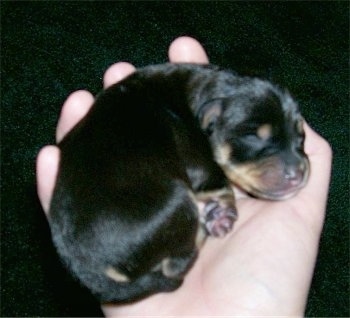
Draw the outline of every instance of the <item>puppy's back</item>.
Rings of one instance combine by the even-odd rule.
[[[154,99],[142,86],[134,88],[126,81],[113,87],[99,97],[90,112],[66,137],[59,145],[61,151],[60,166],[50,211],[50,223],[54,242],[64,262],[74,275],[94,293],[103,302],[116,302],[131,301],[155,292],[173,290],[180,285],[184,275],[196,255],[195,239],[198,226],[197,210],[188,193],[189,188],[185,170],[176,152],[176,147],[171,126],[172,117],[165,113],[162,99]]]

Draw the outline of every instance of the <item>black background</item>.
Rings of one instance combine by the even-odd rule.
[[[137,66],[166,62],[168,45],[178,36],[189,35],[198,39],[206,48],[212,63],[233,69],[242,74],[265,77],[289,89],[299,102],[303,114],[312,127],[329,141],[334,151],[333,171],[325,225],[320,246],[320,251],[307,307],[306,316],[349,316],[349,183],[348,179],[349,137],[349,70],[348,66],[349,48],[349,2],[108,2],[1,2],[1,160],[2,168],[1,197],[1,316],[101,316],[98,304],[62,270],[51,243],[48,226],[36,195],[35,172],[35,157],[42,146],[54,143],[55,128],[61,106],[68,94],[79,89],[87,89],[95,94],[101,89],[103,71],[116,61],[128,61]]]

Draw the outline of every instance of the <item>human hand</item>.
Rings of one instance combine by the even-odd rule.
[[[311,172],[308,184],[294,197],[285,201],[275,202],[259,200],[240,195],[237,201],[239,216],[232,232],[223,239],[209,238],[204,245],[194,266],[186,277],[183,285],[177,290],[171,293],[162,293],[154,295],[133,304],[123,305],[104,305],[102,308],[106,316],[204,315],[209,316],[225,315],[234,316],[303,315],[318,248],[318,243],[323,223],[328,190],[331,162],[331,151],[328,144],[305,123],[305,151],[310,158]],[[47,214],[55,181],[59,159],[59,149],[54,146],[45,146],[39,154],[37,161],[37,172],[38,194],[44,210]],[[69,96],[63,107],[57,130],[56,136],[57,142],[84,116],[92,104],[94,99],[90,92],[78,91]],[[209,63],[206,54],[198,42],[189,38],[179,38],[172,43],[169,50],[170,62],[186,62]],[[104,77],[104,86],[107,87],[123,78],[135,70],[132,65],[125,63],[117,63],[108,69]]]

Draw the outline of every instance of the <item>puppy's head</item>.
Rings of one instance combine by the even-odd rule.
[[[281,200],[292,196],[306,183],[309,173],[309,161],[303,150],[304,138],[303,121],[296,104],[288,93],[282,91],[268,82],[256,79],[243,79],[235,88],[233,94],[227,97],[214,99],[203,104],[198,115],[203,130],[207,133],[217,161],[229,179],[240,188],[257,197],[275,200]]]

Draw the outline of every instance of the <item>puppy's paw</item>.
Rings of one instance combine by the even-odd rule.
[[[237,219],[237,211],[235,205],[235,199],[234,194],[231,188],[227,187],[222,189],[206,191],[196,193],[195,198],[198,208],[200,216],[200,219],[202,226],[209,235],[216,237],[223,237],[232,229],[234,221]]]
[[[224,200],[212,200],[208,201],[204,207],[204,211],[205,215],[204,225],[209,235],[216,237],[224,237],[227,233],[231,231],[234,222],[237,218],[237,212],[235,206]]]

